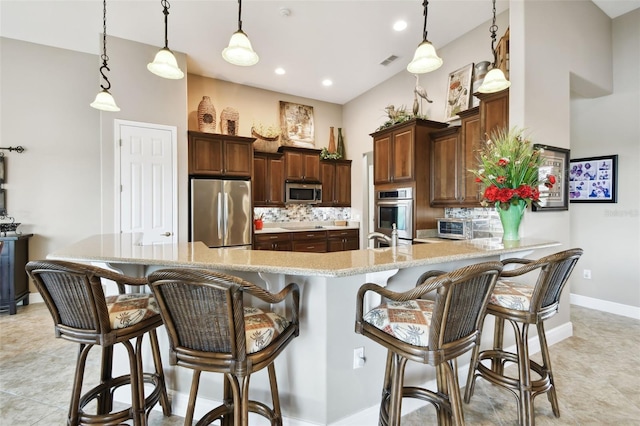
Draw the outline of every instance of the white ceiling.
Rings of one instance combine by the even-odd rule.
[[[422,37],[423,9],[421,0],[353,0],[349,1],[327,0],[244,0],[242,6],[242,25],[261,61],[253,67],[239,67],[226,63],[220,54],[237,28],[238,6],[237,0],[170,0],[169,31],[169,48],[187,54],[188,72],[255,87],[339,104],[343,104],[405,69]],[[0,36],[90,53],[99,54],[102,29],[102,0],[50,0],[44,1],[22,0],[0,0]],[[160,47],[164,44],[164,20],[160,0],[107,0],[107,34]],[[491,2],[487,0],[433,0],[429,2],[428,38],[438,48],[491,19]],[[640,0],[596,0],[596,4],[612,18],[639,7]],[[398,18],[408,21],[408,29],[399,33],[392,30],[392,25]],[[497,0],[497,14],[508,8],[509,0]],[[387,66],[379,64],[392,54],[399,58]],[[274,75],[276,67],[286,68],[285,76]],[[321,81],[328,78],[335,83],[329,87],[322,86]],[[490,39],[487,25],[487,56],[490,56]],[[502,35],[507,28],[498,28],[498,36]],[[281,9],[289,9],[289,16],[284,16]]]

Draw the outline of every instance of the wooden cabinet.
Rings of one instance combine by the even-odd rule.
[[[319,155],[320,151],[311,149],[290,147],[281,147],[280,151],[284,153],[285,171],[285,181],[311,182],[320,182],[320,159]]]
[[[4,309],[8,309],[10,315],[16,314],[17,310],[16,304],[22,301],[23,305],[29,305],[29,295],[28,278],[25,269],[28,259],[28,242],[32,234],[23,234],[21,235],[0,237],[3,244],[2,250],[0,253],[0,308]]]
[[[412,187],[414,196],[412,217],[413,229],[411,238],[415,238],[416,230],[436,228],[436,218],[444,216],[444,209],[430,206],[430,176],[431,170],[430,153],[431,143],[430,133],[449,127],[447,123],[418,119],[413,119],[406,122],[386,128],[371,134],[373,138],[373,154],[374,182],[376,191],[383,190],[392,190],[399,187]]]
[[[359,229],[338,229],[336,230],[316,230],[276,233],[265,233],[255,234],[254,239],[253,250],[290,251],[301,252],[320,253],[359,249]]]
[[[458,203],[460,198],[460,163],[460,127],[457,126],[436,132],[431,134],[431,173],[430,177],[431,189],[431,198],[430,202],[431,206],[450,206]]]
[[[491,133],[498,129],[509,129],[509,88],[496,93],[478,93],[474,95],[480,99],[480,104],[479,108],[480,114],[480,136],[481,140],[487,140],[491,138]]]
[[[352,250],[359,250],[359,230],[355,229],[347,229],[343,230],[327,230],[327,251],[330,252]]]
[[[424,161],[420,156],[428,146],[429,141],[428,136],[430,132],[448,127],[447,123],[418,119],[413,119],[401,124],[390,127],[371,134],[373,142],[374,184],[399,183],[416,180],[416,161]]]
[[[283,154],[277,153],[255,152],[253,162],[253,203],[254,207],[264,207],[285,206],[284,180],[284,161]]]
[[[189,153],[189,174],[194,175],[250,178],[252,173],[253,159],[253,146],[254,138],[189,131],[188,135]]]
[[[326,231],[305,231],[303,232],[296,232],[292,233],[293,247],[293,251],[298,252],[306,252],[323,253],[327,252],[327,235]]]
[[[477,157],[481,142],[480,135],[480,129],[479,106],[459,113],[461,120],[461,125],[444,130],[432,133],[431,166],[431,206],[452,207],[480,207],[479,186],[475,181],[475,177],[468,169],[477,169]]]
[[[321,160],[320,167],[322,187],[322,203],[318,206],[323,207],[351,207],[351,160]]]
[[[267,233],[265,234],[258,234],[254,235],[254,240],[253,249],[256,250],[290,251],[292,251],[291,233]]]

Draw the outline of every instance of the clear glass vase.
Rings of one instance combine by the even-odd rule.
[[[519,200],[517,204],[510,204],[508,209],[502,209],[499,202],[495,205],[500,218],[503,229],[503,241],[520,241],[519,229],[526,205],[525,200]]]

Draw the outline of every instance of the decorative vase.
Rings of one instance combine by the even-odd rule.
[[[519,232],[519,228],[524,212],[527,203],[523,200],[518,200],[518,204],[510,204],[508,209],[505,210],[500,207],[500,202],[495,205],[500,218],[503,229],[503,241],[520,241]]]
[[[344,149],[344,142],[342,132],[342,128],[338,128],[338,135],[337,152],[340,156],[340,158],[345,158]]]
[[[336,147],[334,133],[334,127],[330,127],[329,139],[328,152],[331,153],[335,153],[336,151]]]
[[[203,96],[203,98],[199,104],[198,109],[198,130],[202,132],[215,133],[216,129],[216,111],[211,101],[209,96]]]

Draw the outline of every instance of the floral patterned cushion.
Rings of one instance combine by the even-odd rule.
[[[109,314],[111,329],[120,329],[132,326],[142,321],[159,314],[159,309],[155,299],[151,294],[135,293],[106,296],[107,307]]]
[[[424,300],[420,299],[403,302],[392,302],[384,303],[373,309],[364,315],[363,319],[370,324],[403,342],[416,346],[425,347],[429,347],[429,331],[431,323],[432,313],[435,303],[430,300]]]
[[[244,307],[244,313],[246,340],[246,351],[248,354],[257,352],[269,345],[280,333],[285,330],[289,323],[285,318],[275,313],[263,310],[253,307]]]
[[[506,280],[498,280],[492,294],[489,303],[498,306],[510,309],[526,311],[529,310],[532,295],[534,287],[529,285]]]

